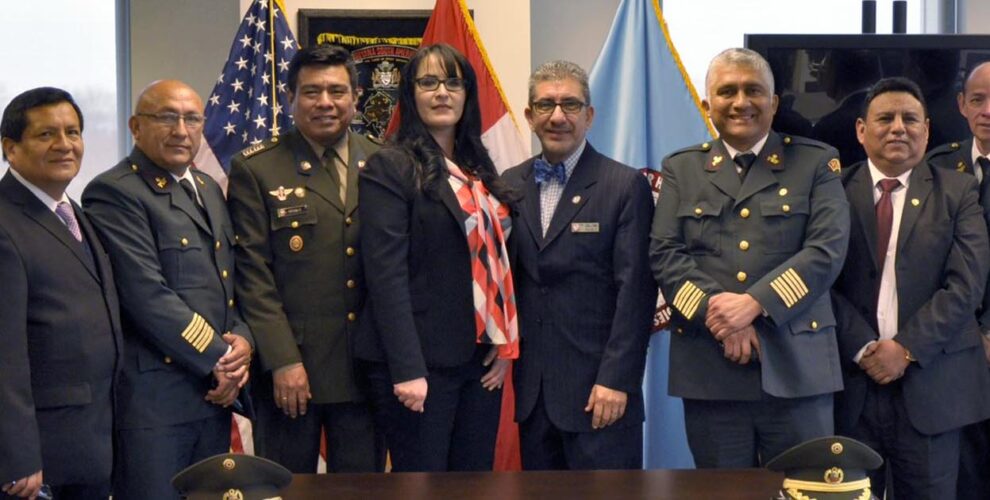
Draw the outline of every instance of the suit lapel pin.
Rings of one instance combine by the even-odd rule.
[[[269,192],[269,194],[275,197],[279,201],[285,201],[290,193],[292,193],[292,189],[286,190],[283,186],[279,186],[278,189]]]
[[[294,190],[295,197],[296,196],[300,198],[304,198],[306,194],[306,191],[304,187],[296,187]]]
[[[712,158],[712,163],[711,163],[713,167],[717,167],[723,160],[723,156],[719,155],[717,155]]]
[[[168,180],[164,177],[156,177],[155,180],[156,184],[159,189],[164,189],[168,184]]]
[[[312,168],[310,162],[306,161],[302,161],[300,164],[300,169],[303,171],[308,171]]]
[[[576,205],[580,203],[582,198],[581,197],[580,195],[576,195],[571,199],[572,203]]]
[[[912,198],[911,200],[911,204],[916,207],[920,205],[920,200],[916,198]]]

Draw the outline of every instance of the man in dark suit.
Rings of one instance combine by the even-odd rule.
[[[510,247],[514,254],[513,275],[515,279],[520,327],[520,357],[515,367],[516,419],[520,426],[522,464],[525,469],[634,469],[642,466],[642,429],[644,406],[641,386],[657,291],[649,272],[647,249],[652,197],[646,179],[633,169],[601,155],[584,139],[594,117],[586,73],[579,66],[563,60],[544,63],[530,78],[527,121],[540,140],[543,153],[505,172],[503,179],[523,196],[514,218]]]
[[[247,411],[246,400],[236,400],[247,379],[252,346],[249,330],[241,319],[234,299],[234,234],[220,187],[208,176],[188,167],[202,140],[202,100],[183,82],[167,80],[153,83],[140,94],[129,124],[136,146],[128,157],[93,180],[84,191],[83,204],[109,251],[120,293],[126,348],[118,394],[118,416],[113,494],[119,498],[178,499],[169,479],[190,464],[230,449],[230,406],[237,402]]]
[[[698,468],[741,468],[759,466],[791,447],[810,439],[833,434],[833,393],[842,388],[832,309],[827,293],[842,266],[848,237],[848,206],[840,184],[838,151],[822,143],[794,136],[781,136],[771,130],[771,121],[777,105],[770,68],[760,55],[747,49],[728,49],[715,57],[708,68],[704,106],[721,139],[674,152],[663,161],[663,181],[653,224],[650,250],[653,272],[672,309],[669,394],[684,398],[687,437]]]
[[[375,457],[375,437],[370,411],[355,379],[350,344],[364,297],[358,242],[358,170],[379,146],[362,136],[348,132],[357,99],[357,71],[347,50],[331,44],[302,48],[289,64],[288,79],[295,129],[244,151],[232,159],[228,197],[231,216],[240,241],[237,250],[237,293],[247,321],[256,338],[262,374],[254,383],[258,415],[254,429],[255,451],[297,473],[316,473],[322,429],[327,435],[327,470],[334,472],[373,472],[385,465]]]
[[[980,203],[983,208],[985,218],[990,228],[990,158],[986,158],[990,151],[990,63],[983,63],[974,68],[965,81],[963,91],[957,95],[958,110],[967,120],[972,137],[964,141],[943,144],[929,152],[926,159],[931,166],[966,172],[975,175],[980,186]],[[963,427],[961,438],[961,457],[957,493],[957,500],[977,500],[990,498],[990,419]],[[981,339],[986,359],[990,364],[990,294],[984,292],[983,301],[977,313],[982,335]]]
[[[842,180],[852,207],[849,257],[834,288],[845,391],[837,397],[836,423],[839,433],[859,439],[882,454],[893,478],[893,489],[897,499],[955,499],[960,447],[960,428],[990,416],[990,379],[980,342],[980,328],[974,313],[982,297],[987,277],[990,248],[974,177],[947,169],[933,168],[923,160],[929,128],[924,100],[918,86],[905,78],[887,78],[876,83],[868,93],[861,118],[857,122],[857,135],[869,159],[846,170]],[[875,493],[879,496],[886,490],[883,470],[870,474]]]
[[[0,280],[5,292],[0,304],[0,473],[3,497],[35,497],[46,483],[58,499],[93,499],[109,497],[112,459],[112,391],[120,353],[120,329],[117,298],[109,261],[83,210],[66,196],[65,189],[78,173],[83,153],[83,116],[68,92],[53,88],[36,88],[16,96],[5,109],[0,127],[3,155],[11,167],[0,182]]]

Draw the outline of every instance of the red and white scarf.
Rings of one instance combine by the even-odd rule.
[[[483,183],[478,180],[469,179],[457,165],[447,159],[450,184],[462,209],[467,216],[464,225],[471,261],[473,284],[473,298],[477,328],[477,342],[498,345],[498,358],[515,360],[518,356],[518,328],[514,287],[506,245],[506,241],[511,228],[510,210],[487,191]]]

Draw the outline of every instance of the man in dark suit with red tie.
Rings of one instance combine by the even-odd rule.
[[[637,171],[599,154],[584,138],[593,118],[586,72],[572,63],[554,60],[539,67],[530,78],[527,120],[540,140],[543,153],[504,173],[507,183],[523,195],[514,218],[509,251],[514,253],[513,274],[516,285],[521,337],[520,357],[515,366],[516,416],[519,425],[523,469],[629,469],[641,467],[644,411],[641,387],[657,289],[649,271],[648,240],[653,201],[646,179]]]
[[[887,78],[876,83],[867,94],[861,116],[857,121],[857,135],[869,159],[845,170],[842,180],[851,206],[850,240],[847,261],[833,289],[845,390],[836,397],[836,431],[868,444],[883,455],[894,482],[885,486],[883,469],[870,473],[875,494],[881,496],[891,485],[898,500],[955,498],[962,427],[990,416],[990,374],[986,369],[976,314],[987,278],[990,249],[975,178],[952,170],[931,167],[924,159],[929,125],[924,99],[917,85],[905,78]]]
[[[36,88],[17,95],[5,109],[0,127],[4,158],[11,167],[0,182],[0,279],[4,292],[0,309],[0,497],[33,497],[45,488],[58,499],[92,499],[109,497],[112,460],[113,393],[121,346],[117,298],[108,257],[82,209],[68,198],[64,191],[79,171],[84,148],[82,137],[83,116],[68,92],[53,88]]]

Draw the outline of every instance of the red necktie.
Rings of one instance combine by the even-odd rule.
[[[879,181],[878,184],[882,192],[880,198],[875,207],[876,218],[877,222],[877,238],[876,257],[878,269],[878,274],[882,277],[885,258],[887,252],[892,229],[893,215],[893,209],[891,197],[891,192],[901,185],[900,180],[888,178]]]

